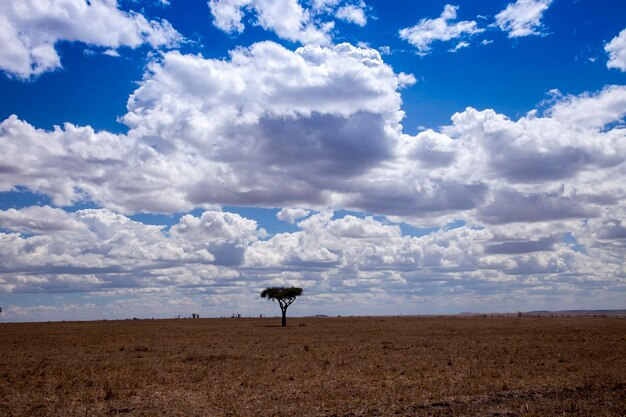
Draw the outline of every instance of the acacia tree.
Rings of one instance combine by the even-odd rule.
[[[281,309],[282,315],[282,327],[286,327],[286,313],[287,309],[295,300],[298,296],[302,295],[303,291],[302,288],[296,287],[268,287],[261,292],[261,297],[270,300],[274,301],[278,301]]]

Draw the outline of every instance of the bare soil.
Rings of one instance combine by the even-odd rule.
[[[279,327],[280,319],[190,319],[8,324],[0,324],[0,416],[337,416],[626,416],[626,319],[622,317],[493,317],[451,317],[289,318],[287,328]]]

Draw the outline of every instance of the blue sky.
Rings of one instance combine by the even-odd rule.
[[[624,308],[626,227],[625,219],[626,9],[620,1],[560,0],[387,2],[362,0],[62,1],[26,1],[1,4],[0,58],[0,296],[3,321],[186,316],[198,311],[204,316],[275,314],[275,307],[257,297],[260,289],[272,285],[299,285],[306,291],[292,314],[414,314],[585,308]]]

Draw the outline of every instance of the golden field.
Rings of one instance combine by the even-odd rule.
[[[287,328],[279,328],[279,319],[190,319],[8,324],[0,324],[0,416],[365,416],[626,416],[626,319],[622,317],[583,317],[452,316],[437,317],[289,318]]]

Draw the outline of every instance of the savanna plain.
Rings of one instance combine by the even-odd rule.
[[[427,416],[626,416],[626,319],[622,317],[562,316],[523,317],[490,316],[291,318],[283,329],[276,318],[137,320],[88,322],[0,324],[0,416]]]

